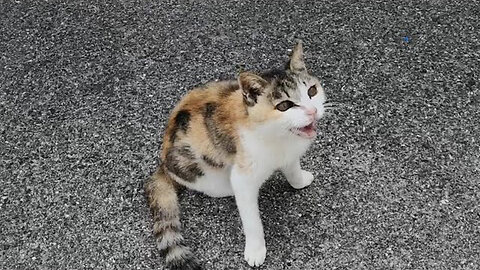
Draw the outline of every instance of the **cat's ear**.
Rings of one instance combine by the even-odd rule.
[[[239,74],[238,81],[241,88],[243,92],[244,102],[249,106],[253,106],[257,102],[257,98],[264,92],[264,88],[267,86],[268,82],[259,76],[249,72],[243,72]]]
[[[296,73],[300,73],[306,71],[306,68],[304,60],[303,45],[302,41],[297,39],[296,44],[290,56],[290,59],[287,68],[291,70],[292,72]]]

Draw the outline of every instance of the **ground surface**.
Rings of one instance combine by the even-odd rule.
[[[480,3],[476,1],[413,1],[400,5],[387,1],[257,1],[253,3],[218,1],[128,1],[63,1],[2,1],[0,8],[0,269],[163,269],[163,259],[156,250],[151,232],[152,221],[143,193],[142,184],[158,163],[157,156],[168,113],[187,89],[209,80],[232,77],[241,69],[260,70],[282,65],[295,38],[304,39],[307,63],[312,72],[322,78],[329,98],[344,105],[321,122],[321,134],[301,163],[317,177],[310,188],[299,191],[291,189],[282,175],[276,174],[263,187],[260,202],[265,226],[268,256],[262,269],[479,269],[480,265],[480,33]],[[243,238],[233,198],[212,199],[189,191],[182,199],[185,236],[207,269],[247,269],[243,259]]]

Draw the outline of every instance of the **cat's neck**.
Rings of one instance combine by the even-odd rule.
[[[297,159],[305,153],[312,141],[289,134],[273,134],[267,133],[260,125],[260,127],[245,129],[240,129],[239,136],[240,134],[240,143],[246,155],[253,161],[259,162],[265,166],[269,165],[273,168],[277,168],[287,164]]]

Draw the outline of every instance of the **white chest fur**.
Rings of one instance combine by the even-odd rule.
[[[254,173],[268,178],[268,177],[274,170],[278,169],[298,160],[305,152],[311,143],[311,141],[297,136],[293,134],[270,134],[261,129],[256,129],[252,130],[244,130],[240,132],[243,151],[243,159]]]

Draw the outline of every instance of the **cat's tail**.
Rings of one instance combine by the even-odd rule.
[[[181,234],[180,214],[177,193],[177,188],[176,184],[165,172],[161,165],[146,184],[145,189],[149,204],[153,215],[154,223],[153,230],[157,243],[158,248],[166,253],[166,262],[168,267],[173,270],[200,270],[201,268],[199,264],[188,247],[183,244],[184,240]]]

